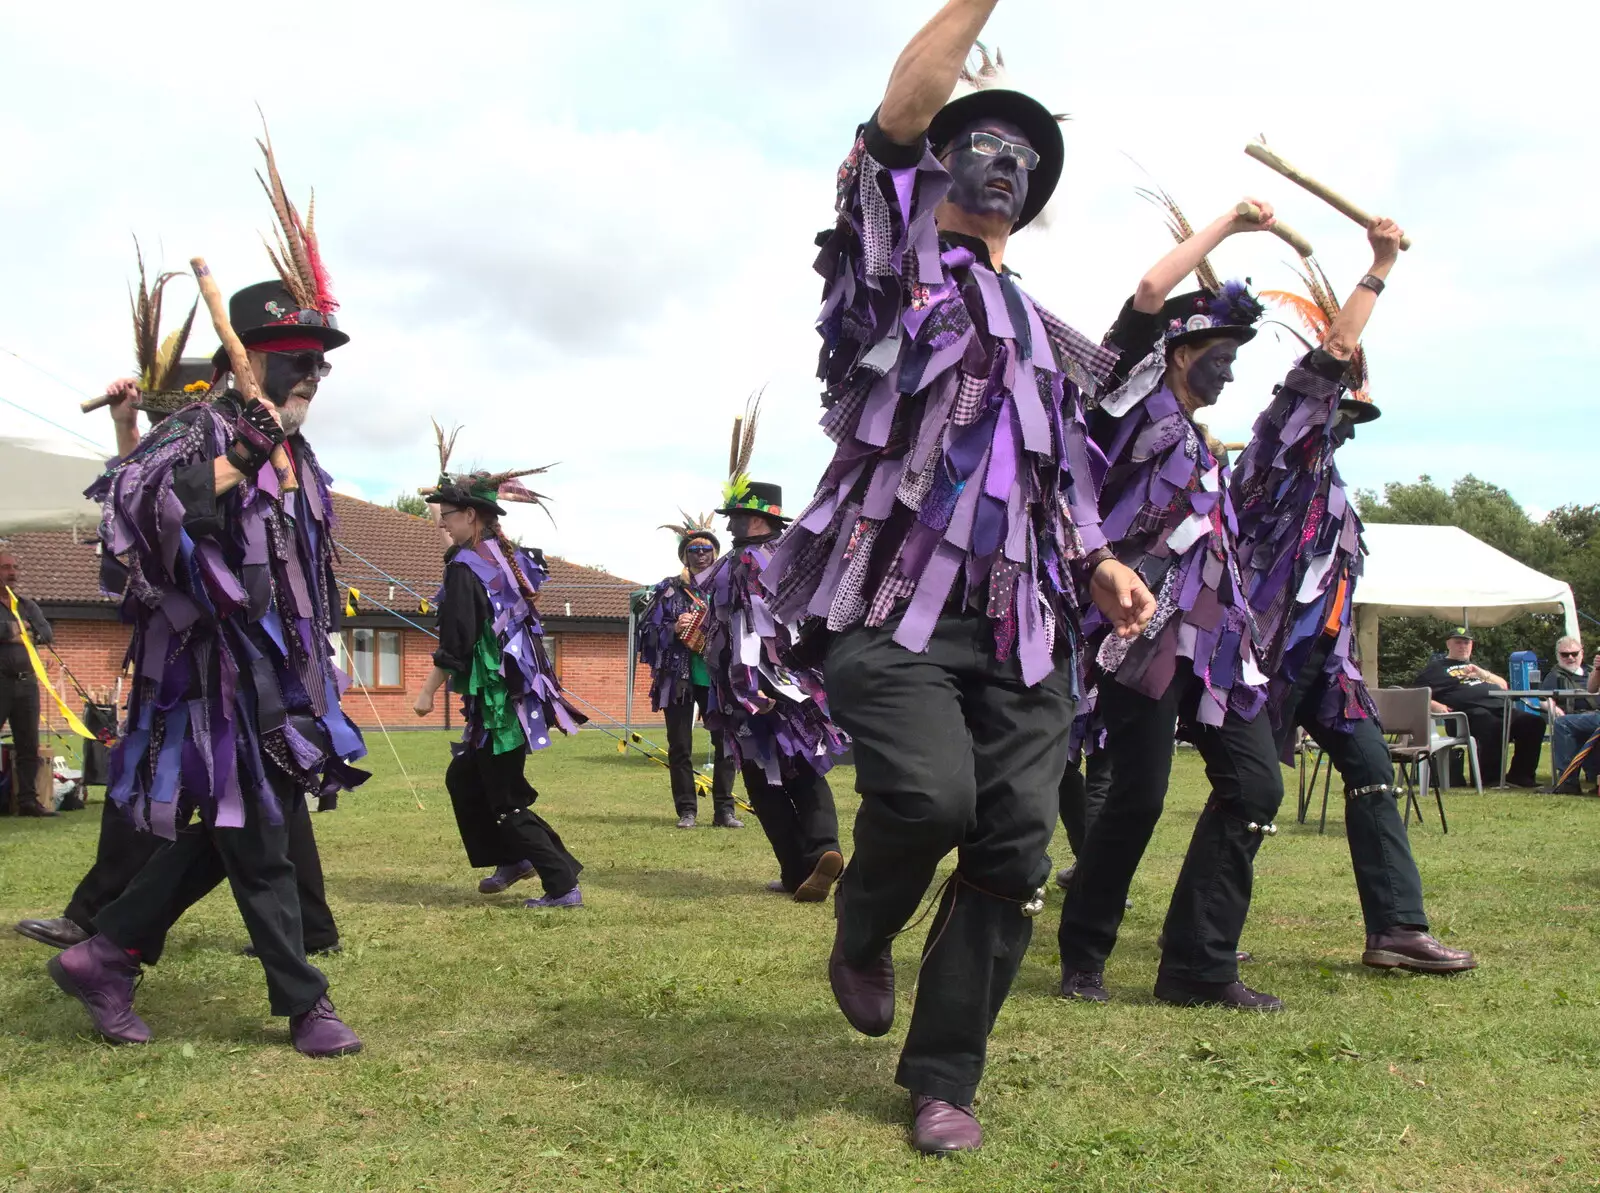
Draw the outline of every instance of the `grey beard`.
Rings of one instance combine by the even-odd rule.
[[[292,408],[287,405],[279,410],[279,419],[282,429],[287,436],[297,433],[303,426],[308,409],[304,405]]]

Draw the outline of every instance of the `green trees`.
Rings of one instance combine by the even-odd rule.
[[[1355,495],[1362,518],[1371,523],[1398,523],[1457,526],[1522,563],[1571,583],[1579,611],[1600,611],[1600,505],[1561,507],[1535,522],[1507,490],[1467,474],[1446,490],[1424,475],[1413,483],[1390,482],[1380,495],[1362,490]],[[1434,652],[1442,651],[1451,623],[1429,618],[1385,618],[1380,635],[1379,670],[1385,684],[1408,682]],[[1504,675],[1511,651],[1532,648],[1545,668],[1552,666],[1554,641],[1563,630],[1560,616],[1539,614],[1521,617],[1497,627],[1475,630],[1475,660]]]

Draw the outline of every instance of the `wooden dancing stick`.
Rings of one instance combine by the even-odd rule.
[[[1350,201],[1317,180],[1305,174],[1261,143],[1253,142],[1246,145],[1244,152],[1321,199],[1364,228],[1371,227],[1374,217]],[[1400,242],[1400,249],[1407,250],[1411,247],[1410,237],[1403,237]]]
[[[85,400],[80,403],[80,410],[84,413],[89,413],[109,405],[116,400],[108,393],[94,398]]]
[[[1268,230],[1290,245],[1303,259],[1313,256],[1313,248],[1304,235],[1281,221],[1277,221]],[[1256,205],[1247,201],[1240,201],[1236,207],[1236,214],[1257,223],[1261,221],[1262,213]]]
[[[212,318],[214,328],[228,356],[232,372],[246,398],[266,403],[249,363],[246,350],[230,323],[223,297],[204,259],[197,257],[191,259],[191,265],[202,297]],[[271,462],[283,491],[290,492],[299,488],[292,461],[284,445],[279,443],[272,451]]]

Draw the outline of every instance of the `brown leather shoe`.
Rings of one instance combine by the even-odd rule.
[[[895,1009],[894,986],[895,980],[891,945],[886,945],[880,955],[863,966],[852,965],[844,957],[842,947],[842,930],[837,926],[835,940],[828,964],[829,981],[837,1003],[847,1020],[860,1033],[874,1037],[885,1035],[892,1027]]]
[[[796,902],[819,902],[826,899],[834,883],[842,872],[844,865],[842,854],[837,851],[829,850],[820,857],[810,875],[795,891],[793,897]]]
[[[90,934],[73,921],[64,917],[53,919],[26,919],[17,923],[13,928],[19,934],[43,944],[60,949],[69,948],[89,938]]]
[[[1399,968],[1424,973],[1454,973],[1474,969],[1477,963],[1471,951],[1448,948],[1427,932],[1416,928],[1394,927],[1377,934],[1367,935],[1362,961],[1367,966],[1383,969]]]
[[[913,1146],[920,1152],[931,1155],[940,1155],[958,1151],[978,1150],[982,1144],[982,1130],[970,1106],[962,1106],[928,1096],[913,1094],[912,1098],[913,1122]]]
[[[30,817],[45,818],[58,817],[59,813],[53,809],[46,809],[33,799],[27,799],[19,802],[16,814],[20,817]]]

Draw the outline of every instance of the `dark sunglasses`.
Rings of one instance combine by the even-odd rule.
[[[1031,171],[1037,168],[1040,162],[1040,156],[1033,148],[1009,142],[994,134],[983,132],[973,132],[970,137],[970,147],[973,152],[987,156],[1011,155],[1024,171]]]
[[[685,550],[689,554],[707,554],[714,553],[714,548],[708,545],[691,545]]]
[[[1557,656],[1564,658],[1580,658],[1583,652],[1579,651],[1559,651]]]
[[[332,364],[326,361],[322,354],[318,352],[303,351],[291,353],[283,353],[298,372],[308,375],[314,372],[319,378],[325,378],[331,373]]]

